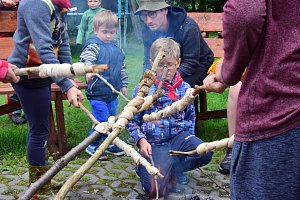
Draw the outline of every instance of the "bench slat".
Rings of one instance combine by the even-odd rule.
[[[224,56],[223,45],[224,47],[223,39],[219,38],[204,38],[204,39],[213,52],[214,53],[214,57],[216,58],[220,58]]]
[[[0,18],[1,26],[0,33],[15,32],[17,25],[17,11],[0,11]]]
[[[197,22],[199,27],[202,32],[219,32],[223,30],[222,23],[222,19],[223,13],[199,13],[189,12],[188,15],[189,16],[195,20]]]
[[[14,46],[13,39],[12,37],[3,37],[5,38],[0,38],[0,59],[4,60],[8,60],[7,59],[12,51],[13,51]]]

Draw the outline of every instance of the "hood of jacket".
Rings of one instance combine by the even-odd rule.
[[[173,28],[181,28],[179,27],[183,24],[187,17],[187,13],[186,13],[185,9],[184,9],[180,7],[175,6],[171,6],[168,10],[168,14],[167,17],[173,19],[169,21],[171,22],[170,26]],[[170,27],[169,28],[170,30]]]

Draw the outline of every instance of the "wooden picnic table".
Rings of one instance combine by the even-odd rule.
[[[58,86],[54,82],[51,86],[51,100],[54,101],[55,107],[54,112],[51,104],[50,108],[50,112],[49,121],[50,131],[48,141],[48,147],[50,152],[54,159],[58,159],[67,153],[69,149],[67,143],[67,138],[65,128],[64,109],[63,104],[63,100],[67,99],[65,94],[63,94]],[[19,101],[14,102],[0,106],[0,116],[8,113],[22,108]],[[0,83],[0,94],[14,94],[15,92],[13,88],[10,83]],[[77,78],[73,80],[77,83],[79,89],[84,89],[88,86],[79,79]],[[54,118],[54,113],[56,117],[56,124]]]

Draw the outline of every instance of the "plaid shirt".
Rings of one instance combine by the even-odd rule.
[[[127,128],[128,132],[134,139],[136,144],[141,138],[145,138],[150,143],[162,143],[167,142],[175,136],[180,133],[184,131],[188,131],[192,134],[194,134],[195,122],[195,110],[194,105],[190,105],[184,110],[180,112],[174,114],[167,118],[150,122],[146,122],[142,119],[144,114],[150,114],[153,112],[157,112],[163,109],[167,106],[170,106],[174,101],[169,98],[170,97],[166,95],[159,98],[156,103],[147,110],[134,116],[133,120],[128,123]],[[176,95],[178,100],[184,96],[186,91],[190,86],[188,83],[184,82],[175,89]],[[157,85],[153,85],[149,91],[149,95],[152,95],[156,89]],[[138,86],[136,86],[133,95],[135,97],[138,90]],[[165,94],[169,93],[164,88]]]

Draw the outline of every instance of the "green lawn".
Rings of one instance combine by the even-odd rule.
[[[1,151],[0,160],[0,168],[11,167],[20,162],[25,163],[26,161],[25,157],[26,153],[26,143],[27,125],[15,126],[6,115],[0,117],[0,153]],[[71,147],[75,146],[87,136],[87,132],[89,131],[92,124],[88,117],[80,110],[72,107],[68,107],[68,102],[65,100],[65,120],[68,142]],[[141,43],[129,37],[127,47],[125,50],[126,58],[127,71],[130,83],[128,89],[130,98],[134,87],[138,83],[142,74],[143,52],[143,47]],[[227,119],[218,119],[214,120],[209,120],[198,124],[201,126],[200,131],[201,138],[205,141],[211,141],[227,137]],[[225,108],[226,104],[228,91],[223,94],[208,94],[208,105],[210,110],[221,109]],[[120,98],[119,103],[118,111],[121,111],[125,105],[124,101]],[[0,98],[0,105],[5,104],[5,96],[1,95]],[[124,139],[128,138],[128,134],[124,131],[120,137]],[[86,99],[83,104],[89,109],[89,104]],[[78,61],[78,55],[74,54],[74,62]]]

